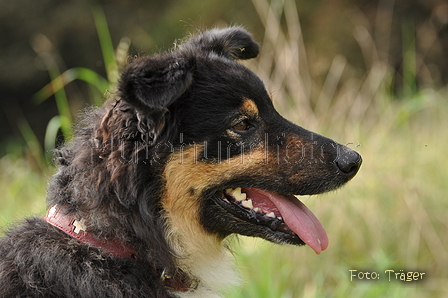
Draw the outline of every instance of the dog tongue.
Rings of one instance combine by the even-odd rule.
[[[313,249],[317,255],[319,254],[328,247],[328,237],[322,225],[316,217],[302,202],[292,195],[285,196],[260,189],[248,188],[244,188],[243,192],[245,192],[248,198],[251,198],[255,204],[258,199],[264,200],[267,198],[273,203],[280,213],[284,221],[289,228],[300,237],[300,239]]]

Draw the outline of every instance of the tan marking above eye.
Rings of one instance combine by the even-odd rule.
[[[244,97],[243,102],[240,108],[243,113],[251,117],[255,117],[258,116],[259,111],[257,106],[253,100],[246,98],[245,99]]]

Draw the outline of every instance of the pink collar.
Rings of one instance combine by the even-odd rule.
[[[99,239],[92,234],[85,231],[84,220],[85,219],[79,218],[72,214],[67,214],[66,206],[57,204],[49,208],[46,215],[45,220],[52,225],[63,231],[67,234],[83,243],[87,243],[102,249],[109,254],[121,258],[137,259],[137,253],[135,248],[127,242],[119,238],[108,239],[108,238]]]
[[[137,251],[132,245],[119,238],[107,238],[99,239],[92,234],[85,231],[84,219],[76,217],[75,215],[67,213],[67,205],[61,205],[57,204],[50,206],[44,219],[44,220],[74,238],[81,242],[89,244],[95,247],[100,248],[109,254],[121,258],[125,258],[137,260]],[[175,275],[174,277],[168,274],[163,270],[161,274],[161,279],[165,284],[167,286],[179,291],[194,291],[199,285],[199,281],[190,278],[185,274],[181,272]]]

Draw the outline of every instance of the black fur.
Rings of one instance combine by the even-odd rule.
[[[0,240],[0,297],[175,297],[180,293],[167,286],[160,277],[163,270],[175,275],[186,268],[179,269],[179,257],[167,236],[172,223],[166,219],[173,215],[166,205],[168,185],[173,185],[172,178],[165,173],[167,166],[188,167],[182,184],[177,186],[186,205],[196,206],[199,213],[186,220],[197,221],[206,234],[221,240],[232,233],[261,237],[277,243],[303,244],[300,238],[289,233],[279,232],[253,222],[223,206],[222,191],[227,188],[244,187],[261,188],[284,194],[316,194],[336,188],[351,179],[357,172],[361,159],[356,153],[328,139],[300,128],[281,117],[275,110],[262,82],[251,71],[234,60],[254,58],[258,53],[258,46],[244,29],[238,27],[215,29],[193,36],[171,52],[158,56],[139,58],[125,69],[120,80],[117,98],[102,107],[86,111],[77,127],[74,140],[56,153],[61,166],[49,185],[48,205],[60,204],[68,206],[68,212],[86,220],[87,231],[100,238],[121,238],[137,249],[138,260],[116,258],[91,245],[79,242],[39,218],[28,219]],[[221,166],[227,161],[262,151],[266,152],[265,158],[252,161],[246,171]],[[177,162],[178,154],[201,145],[194,162]],[[252,101],[256,111],[247,114],[241,107],[247,98]],[[302,162],[304,152],[312,151],[313,145],[318,149],[312,159]],[[285,143],[292,140],[298,143],[291,147],[285,147]],[[197,176],[190,177],[189,172],[194,172]],[[185,214],[193,211],[185,209]]]

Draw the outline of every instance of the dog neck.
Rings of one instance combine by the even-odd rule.
[[[86,243],[100,249],[110,255],[120,258],[131,259],[137,262],[139,262],[137,251],[131,244],[119,238],[107,238],[99,239],[93,234],[86,231],[84,220],[73,214],[68,214],[67,205],[57,205],[50,206],[44,219],[48,223],[81,242]],[[160,269],[160,277],[166,286],[177,291],[187,292],[196,290],[199,285],[199,282],[180,272],[177,273],[173,276],[169,274],[165,269]]]
[[[239,285],[241,281],[233,263],[233,257],[229,247],[229,243],[225,240],[220,239],[203,231],[198,227],[194,228],[194,222],[183,221],[177,222],[181,216],[174,216],[167,215],[167,228],[166,232],[169,246],[172,248],[176,257],[176,265],[181,270],[200,280],[201,286],[198,290],[206,291],[198,297],[220,297],[213,293],[221,293],[227,291],[230,287]],[[180,224],[180,222],[187,222],[187,224]],[[201,239],[197,242],[193,239]]]

